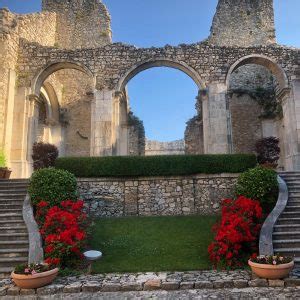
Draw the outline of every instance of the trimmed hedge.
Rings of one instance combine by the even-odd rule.
[[[94,157],[72,158],[58,158],[54,167],[66,170],[72,173],[77,177],[120,177],[151,176],[190,175],[200,173],[212,174],[223,173],[240,173],[254,167],[257,163],[255,155],[249,154],[237,154],[233,155],[180,155],[158,156],[150,156],[146,157],[141,156],[127,157]]]

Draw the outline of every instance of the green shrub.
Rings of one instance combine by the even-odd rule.
[[[45,168],[35,171],[31,177],[28,191],[30,195],[32,202],[35,206],[38,203],[43,200],[49,202],[51,206],[59,204],[65,200],[77,200],[77,182],[75,176],[68,171],[51,168]]]
[[[190,175],[200,173],[214,174],[221,173],[239,173],[256,166],[256,157],[251,154],[240,154],[236,155],[180,155],[158,156],[151,156],[145,157],[141,156],[129,157],[100,157],[70,158],[59,158],[56,162],[56,168],[67,170],[79,177],[110,177],[143,176]]]
[[[5,153],[3,149],[0,149],[0,167],[2,168],[6,167],[6,160]]]
[[[239,176],[238,181],[236,187],[236,194],[245,196],[254,200],[259,200],[263,207],[267,209],[273,207],[277,200],[278,192],[278,188],[277,175],[274,170],[262,167],[256,167],[245,172]]]

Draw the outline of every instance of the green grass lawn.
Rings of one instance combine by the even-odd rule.
[[[92,232],[92,237],[90,243],[91,249],[100,250],[103,254],[103,258],[93,264],[93,273],[120,272],[168,271],[181,271],[190,270],[211,269],[211,265],[208,257],[207,248],[213,237],[211,227],[217,221],[217,216],[183,216],[181,217],[138,217],[118,218],[102,219],[96,220]]]

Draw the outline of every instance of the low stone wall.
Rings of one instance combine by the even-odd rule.
[[[238,175],[236,174],[225,174],[211,175],[202,174],[191,176],[159,177],[119,178],[82,178],[78,179],[78,184],[80,197],[84,199],[87,212],[89,215],[97,217],[114,217],[138,215],[143,216],[174,215],[189,215],[196,214],[205,215],[218,213],[220,209],[220,203],[222,199],[233,196],[234,188]]]

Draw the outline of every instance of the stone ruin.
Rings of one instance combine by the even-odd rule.
[[[0,142],[6,153],[8,164],[13,170],[13,177],[28,177],[32,171],[31,151],[34,142],[41,140],[57,145],[61,156],[88,156],[145,155],[147,142],[142,122],[131,113],[126,86],[135,75],[149,68],[163,66],[178,69],[192,78],[199,89],[199,93],[195,102],[197,113],[187,124],[184,140],[185,154],[252,153],[257,139],[271,135],[279,137],[282,149],[280,167],[286,170],[300,170],[300,49],[283,46],[275,42],[273,0],[219,0],[210,35],[205,41],[189,45],[167,46],[159,48],[141,48],[121,43],[113,43],[108,10],[100,0],[42,0],[42,13],[26,14],[15,14],[4,8],[0,9]]]

